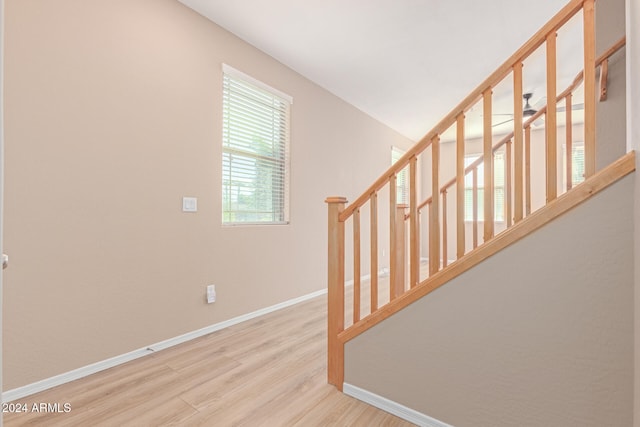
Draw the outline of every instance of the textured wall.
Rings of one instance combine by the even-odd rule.
[[[390,145],[409,146],[409,141],[174,0],[7,0],[6,5],[6,252],[11,254],[12,264],[5,277],[4,334],[4,390],[11,389],[127,352],[326,287],[326,196],[339,195],[352,199],[390,165]],[[222,66],[224,62],[292,96],[291,155],[291,224],[287,226],[221,227],[221,142]],[[198,196],[198,213],[189,215],[181,212],[182,196]],[[218,301],[213,305],[205,304],[205,285],[217,284]]]
[[[631,426],[633,399],[633,201],[631,197],[635,176],[628,176],[583,204],[499,253],[346,344],[345,382],[380,395],[457,427],[546,426],[570,427]]]
[[[636,151],[636,155],[640,153],[640,121],[630,119],[640,117],[640,82],[637,77],[640,73],[640,26],[636,24],[640,23],[640,0],[626,0],[626,10],[627,54],[628,58],[627,67],[627,86],[628,90],[627,105],[627,149]],[[636,261],[635,266],[635,391],[634,398],[635,406],[634,427],[640,427],[640,263]],[[636,260],[640,251],[640,174],[636,173],[635,200],[635,211],[634,215],[635,231],[635,248]],[[636,168],[640,171],[640,156],[636,156]]]
[[[597,169],[601,169],[626,153],[626,57],[625,50],[623,49],[610,57],[608,76],[607,100],[603,102],[597,102],[597,119],[596,136],[597,140],[596,163]],[[625,35],[625,9],[624,0],[598,0],[596,4],[596,55],[598,56]]]

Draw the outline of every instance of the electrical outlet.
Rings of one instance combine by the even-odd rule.
[[[207,288],[207,303],[209,303],[210,304],[215,302],[216,300],[216,294],[215,285],[208,285]]]

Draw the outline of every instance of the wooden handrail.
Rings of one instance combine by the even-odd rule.
[[[420,204],[418,205],[418,209],[419,211],[427,205],[431,203],[432,201],[432,197],[430,197],[424,201]]]
[[[619,50],[626,45],[626,38],[627,37],[623,36],[616,42],[598,57],[595,62],[596,67],[601,66],[603,62],[609,58]],[[576,76],[572,83],[561,93],[557,97],[557,101],[559,102],[566,97],[569,93],[573,93],[578,86],[582,83],[584,76],[584,72],[580,71]]]
[[[609,58],[620,49],[625,46],[626,42],[626,38],[627,37],[623,36],[616,42],[611,46],[596,59],[596,66],[601,65],[605,60]]]

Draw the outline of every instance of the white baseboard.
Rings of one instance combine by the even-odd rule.
[[[305,301],[327,293],[326,289],[318,291],[249,313],[197,330],[150,345],[115,357],[98,362],[58,375],[20,387],[6,391],[2,393],[2,402],[10,402],[87,376],[159,351],[220,330],[246,321]]]
[[[344,382],[343,387],[343,393],[362,401],[382,410],[397,416],[405,420],[422,427],[454,427],[450,425],[433,418],[376,394]]]
[[[389,269],[387,268],[383,268],[378,271],[378,276],[379,278],[384,277],[389,274]],[[367,274],[365,275],[361,275],[360,278],[361,282],[364,282],[371,279],[371,274]],[[349,280],[345,281],[345,285],[346,287],[350,286],[353,286],[354,282],[354,278]]]

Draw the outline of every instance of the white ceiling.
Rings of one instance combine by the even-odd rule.
[[[565,5],[568,0],[488,0],[305,0],[178,0],[363,111],[413,140],[418,140]],[[541,93],[533,101],[544,94],[544,73],[525,77],[525,89]],[[574,42],[562,44],[559,37],[559,50],[577,54]],[[558,72],[559,79],[572,80],[578,69]],[[511,105],[512,101],[502,104],[496,100],[494,112]],[[502,117],[497,117],[494,122],[502,121]]]

